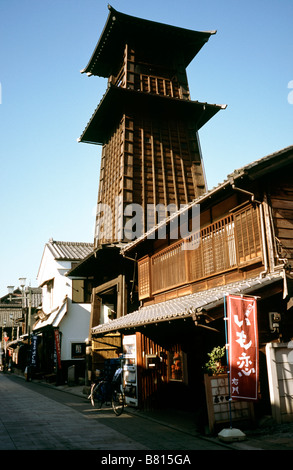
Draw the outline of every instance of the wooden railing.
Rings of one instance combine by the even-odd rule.
[[[262,241],[258,207],[249,206],[202,229],[193,235],[177,242],[150,257],[146,257],[139,261],[138,265],[139,281],[139,299],[147,298],[155,294],[220,273],[262,260]]]
[[[198,242],[198,246],[193,250],[188,250],[188,277],[191,281],[205,277],[215,273],[221,272],[234,267],[237,265],[235,240],[234,223],[233,216],[231,215],[201,230]]]
[[[137,89],[143,92],[147,92],[152,93],[178,98],[182,98],[179,85],[177,81],[173,81],[165,78],[141,74],[137,74],[134,81],[136,90]]]
[[[164,290],[166,287],[171,288],[178,285],[182,282],[182,279],[186,279],[186,273],[185,258],[186,254],[183,248],[185,243],[183,240],[154,255],[151,259],[151,267],[152,289],[152,294]]]
[[[125,69],[123,65],[116,77],[111,77],[110,82],[117,86],[124,88],[132,88],[137,91],[141,91],[145,93],[152,93],[172,97],[174,98],[187,99],[189,95],[187,93],[183,94],[179,84],[177,80],[173,80],[163,77],[154,76],[130,71],[127,72],[127,78],[125,75]]]

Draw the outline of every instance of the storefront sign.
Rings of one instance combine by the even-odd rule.
[[[56,329],[54,329],[55,341],[55,346],[57,358],[57,361],[58,369],[61,369],[61,351],[60,338],[59,331]]]
[[[228,334],[229,352],[230,388],[230,397],[234,400],[257,400],[259,366],[258,359],[258,341],[257,312],[256,299],[249,297],[229,295],[227,299]]]

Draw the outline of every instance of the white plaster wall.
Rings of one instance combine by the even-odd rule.
[[[52,303],[50,304],[46,286],[42,287],[42,310],[47,314],[55,309],[60,308],[63,303],[67,295],[67,312],[59,325],[59,330],[62,334],[61,353],[61,360],[71,360],[71,343],[85,342],[89,334],[90,315],[91,307],[91,303],[83,304],[72,303],[72,280],[65,276],[66,272],[71,268],[71,262],[55,260],[49,249],[45,247],[38,275],[38,286],[49,280],[54,278],[54,282],[52,298]]]
[[[85,342],[89,335],[90,313],[91,308],[91,304],[82,304],[72,303],[71,298],[68,298],[68,310],[61,323],[59,329],[62,333],[61,360],[71,360],[71,344]]]
[[[52,299],[52,304],[50,304],[48,298],[50,297],[47,291],[47,286],[42,287],[42,308],[45,314],[61,306],[66,295],[71,296],[71,280],[66,277],[65,274],[71,267],[71,262],[67,261],[61,261],[55,260],[48,247],[45,247],[44,252],[39,271],[37,280],[39,286],[43,285],[47,281],[54,278],[54,285]]]

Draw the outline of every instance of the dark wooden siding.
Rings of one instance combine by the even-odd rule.
[[[277,177],[271,190],[270,199],[271,204],[277,252],[280,258],[286,258],[291,266],[293,266],[293,183],[292,176],[288,175],[283,174]],[[292,168],[291,170],[291,175],[292,175]]]
[[[184,380],[177,380],[172,375],[172,368],[170,365],[170,357],[174,357],[175,353],[179,355],[183,354],[181,344],[174,343],[167,347],[165,335],[161,336],[159,343],[153,339],[141,333],[136,333],[137,347],[138,384],[139,406],[145,409],[156,409],[158,406],[163,408],[168,405],[169,400],[174,392],[174,387],[180,394],[180,390],[184,392],[188,379],[186,370],[183,372]],[[157,362],[155,367],[147,368],[147,355],[157,355]],[[172,407],[176,399],[173,395],[173,397]],[[183,364],[187,365],[186,358]],[[177,402],[174,407],[178,406]]]

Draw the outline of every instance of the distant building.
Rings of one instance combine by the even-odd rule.
[[[41,303],[41,289],[36,287],[27,287],[23,289],[19,287],[12,290],[13,292],[4,296],[0,300],[0,327],[1,335],[0,339],[2,350],[8,352],[11,358],[12,366],[24,370],[27,361],[26,359],[28,342],[29,304],[29,295],[31,300],[31,317],[33,319]]]

